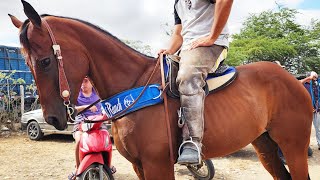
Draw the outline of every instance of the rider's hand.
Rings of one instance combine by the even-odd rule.
[[[311,75],[307,77],[307,81],[309,81],[313,79],[314,77],[315,76]]]
[[[169,50],[165,49],[160,49],[157,54],[158,54],[158,57],[161,53],[165,54],[169,54],[170,56],[172,54]]]
[[[95,106],[91,106],[93,107],[90,107],[90,111],[93,112],[99,111],[97,110],[99,109]]]
[[[189,49],[190,50],[198,47],[207,46],[212,46],[214,44],[214,40],[209,36],[204,36],[206,37],[199,38],[191,43]]]

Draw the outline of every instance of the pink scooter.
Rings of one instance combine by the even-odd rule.
[[[80,165],[79,166],[76,173],[76,179],[81,180],[114,180],[111,169],[112,148],[112,144],[109,133],[106,129],[101,128],[103,122],[99,122],[95,123],[86,123],[84,122],[80,124],[80,130],[84,132],[81,136],[79,148]],[[97,120],[97,121],[106,119],[106,115],[102,115],[98,116],[91,116],[87,118],[93,121]]]

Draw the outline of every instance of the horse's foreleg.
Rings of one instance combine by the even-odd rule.
[[[274,179],[280,179],[282,180],[287,179],[291,179],[290,175],[282,163],[278,155],[278,145],[272,140],[267,132],[261,135],[251,143],[254,147],[256,151],[261,162],[265,168],[271,175]]]
[[[152,161],[148,160],[147,162],[142,162],[143,172],[145,180],[174,180],[174,165],[168,162],[170,162],[169,160],[165,161]]]
[[[144,176],[143,169],[138,166],[134,164],[132,164],[133,168],[140,180],[145,180]]]

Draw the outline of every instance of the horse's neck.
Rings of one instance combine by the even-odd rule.
[[[149,70],[153,65],[155,61],[152,61],[152,58],[147,57],[129,48],[122,43],[117,40],[113,37],[104,35],[101,36],[102,39],[101,42],[93,42],[88,40],[87,48],[91,58],[90,63],[90,71],[89,73],[94,82],[95,86],[99,92],[100,98],[106,98],[111,96],[124,90],[134,87],[142,82],[148,74]]]

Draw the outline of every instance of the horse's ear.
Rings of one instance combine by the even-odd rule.
[[[8,14],[11,19],[11,20],[15,27],[20,28],[21,27],[23,23],[18,19],[14,16],[10,14]]]
[[[22,2],[24,9],[24,11],[26,15],[33,25],[39,28],[41,27],[41,17],[39,15],[31,5],[27,2],[23,0],[20,1]]]

